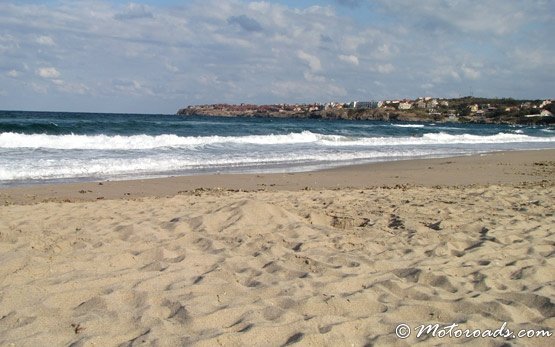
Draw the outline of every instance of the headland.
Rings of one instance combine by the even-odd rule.
[[[414,100],[408,99],[397,100],[337,102],[300,104],[276,104],[266,105],[244,104],[217,104],[191,105],[178,110],[177,114],[182,115],[222,116],[227,117],[275,117],[362,120],[368,120],[422,122],[430,121],[439,122],[481,123],[504,124],[555,124],[555,104],[550,100],[518,100],[507,98],[499,99],[468,97],[452,99],[444,99],[428,97],[423,97]]]

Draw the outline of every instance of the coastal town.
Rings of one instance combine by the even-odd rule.
[[[468,97],[448,99],[429,97],[420,97],[416,99],[405,99],[374,101],[331,102],[325,103],[257,105],[253,104],[212,104],[188,106],[179,110],[176,114],[183,115],[226,116],[231,117],[279,117],[366,120],[431,121],[448,122],[481,123],[534,124],[555,124],[555,104],[551,99],[541,100],[518,100],[510,98],[490,98]]]

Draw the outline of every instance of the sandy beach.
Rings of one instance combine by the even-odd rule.
[[[461,329],[498,329],[505,322],[512,331],[523,329],[555,331],[555,149],[371,164],[315,172],[282,174],[189,176],[147,180],[40,185],[0,189],[0,345],[5,346],[245,346],[352,346],[465,344],[484,346],[554,345],[555,337],[529,338],[461,338],[415,337],[415,327],[424,324],[459,324]],[[401,322],[413,328],[413,334],[405,340],[397,337],[394,330]]]

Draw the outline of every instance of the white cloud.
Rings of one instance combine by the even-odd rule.
[[[0,34],[0,52],[11,52],[19,48],[19,41],[17,38],[12,35],[8,34]]]
[[[176,73],[179,72],[179,68],[169,63],[166,63],[165,66],[166,69],[170,72]]]
[[[154,16],[147,6],[143,5],[144,4],[129,3],[122,12],[116,13],[114,16],[115,19],[120,20],[132,20],[148,18],[153,18]]]
[[[550,67],[555,67],[555,60],[549,57],[553,55],[549,53],[551,52],[546,51],[545,46],[537,46],[532,48],[526,49],[519,47],[512,50],[509,54],[515,61],[518,65],[524,68],[529,69]]]
[[[307,71],[303,74],[303,75],[306,80],[312,82],[325,83],[326,81],[325,77],[318,75],[313,74]]]
[[[468,65],[463,65],[461,68],[462,71],[464,76],[469,79],[474,80],[480,78],[481,74],[479,70],[473,67],[467,66]]]
[[[31,89],[37,93],[40,94],[47,94],[48,90],[47,86],[46,85],[34,82],[33,81],[30,85]]]
[[[395,71],[395,67],[390,63],[385,63],[387,64],[379,64],[377,65],[375,70],[383,74],[389,74]]]
[[[359,65],[359,60],[357,56],[353,55],[345,55],[341,54],[340,56],[339,54],[339,59],[344,62],[349,63],[355,65]]]
[[[297,51],[297,56],[302,60],[306,62],[312,71],[317,71],[321,70],[321,62],[319,58],[313,55],[309,54],[302,50]]]
[[[60,73],[56,68],[52,67],[42,67],[44,68],[39,68],[34,72],[39,76],[45,78],[58,78],[60,75]]]
[[[367,40],[365,36],[354,35],[352,36],[348,36],[344,38],[341,42],[342,45],[345,51],[356,51],[359,47],[365,43],[366,43],[366,39]]]
[[[52,83],[56,86],[58,90],[63,92],[75,94],[84,94],[90,89],[81,83],[69,83],[63,80],[59,79],[52,79]]]
[[[383,43],[376,47],[377,48],[373,51],[373,55],[375,58],[384,60],[389,59],[395,55],[395,50],[390,43]]]
[[[38,38],[37,36],[36,42],[41,45],[48,46],[54,46],[55,44],[55,43],[52,37],[48,36],[39,36]]]
[[[155,94],[150,87],[139,81],[135,80],[113,80],[112,83],[114,90],[118,92],[126,95],[135,96],[151,96]]]
[[[451,62],[441,57],[435,57],[434,62],[433,60],[434,67],[427,76],[429,80],[435,84],[441,83],[445,83],[449,81],[459,81],[461,77],[458,71],[460,68],[453,66]]]
[[[11,70],[10,70],[5,74],[9,77],[15,78],[18,77],[19,74],[17,70],[13,69]]]

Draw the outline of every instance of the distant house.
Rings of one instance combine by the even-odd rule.
[[[522,103],[520,107],[523,108],[531,108],[532,106],[531,102],[525,102],[523,103]]]
[[[407,110],[412,108],[412,103],[411,103],[407,101],[404,101],[399,103],[398,108],[400,110]]]
[[[542,113],[541,111],[540,116],[545,117],[552,117],[553,115],[553,113],[548,110],[542,110]]]
[[[476,113],[479,109],[479,105],[478,104],[474,104],[469,106],[470,110],[472,113]]]
[[[359,109],[373,109],[378,107],[378,102],[372,101],[356,101],[352,102],[352,108]]]
[[[541,103],[539,107],[542,108],[546,106],[551,104],[552,102],[552,100],[548,99],[546,100],[545,100]]]
[[[423,99],[419,99],[421,100],[418,100],[415,104],[416,107],[421,109],[425,109],[426,107],[426,103]]]
[[[427,107],[428,109],[432,109],[436,108],[439,104],[437,100],[436,99],[432,99],[427,102]]]
[[[398,108],[400,101],[396,100],[392,100],[394,101],[390,101],[388,104],[388,106],[390,106],[396,109],[398,109]]]
[[[342,109],[343,107],[343,103],[337,102],[328,102],[330,103],[326,103],[324,106],[325,109]]]

